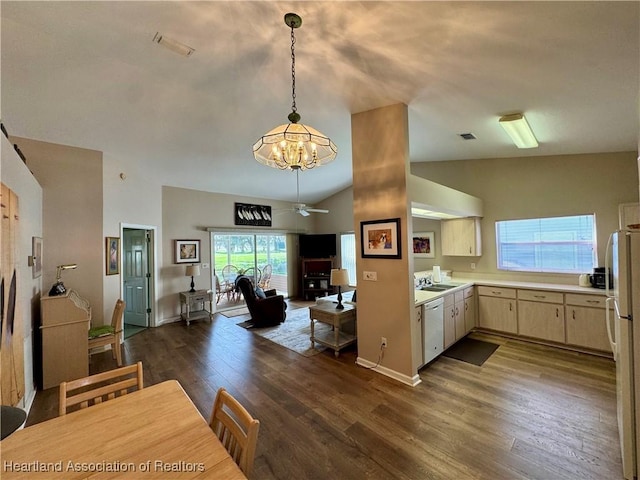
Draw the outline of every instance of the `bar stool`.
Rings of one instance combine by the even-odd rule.
[[[27,415],[25,411],[17,407],[1,405],[0,414],[0,440],[5,438],[20,428],[25,423]]]

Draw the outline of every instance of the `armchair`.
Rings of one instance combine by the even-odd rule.
[[[286,315],[286,304],[282,295],[277,295],[275,290],[271,290],[264,292],[265,298],[258,297],[256,291],[250,278],[246,276],[239,276],[236,281],[236,288],[241,291],[244,297],[249,311],[251,315],[251,320],[254,327],[274,326],[285,321]]]

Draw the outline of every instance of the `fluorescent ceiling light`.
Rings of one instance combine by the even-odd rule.
[[[430,210],[414,207],[411,208],[412,217],[428,218],[435,219],[444,219],[463,218],[459,215],[452,214]]]
[[[521,114],[514,114],[503,116],[498,120],[500,124],[518,148],[533,148],[538,147],[538,142],[525,117]]]
[[[157,32],[153,39],[154,42],[165,47],[174,52],[186,57],[190,57],[193,53],[196,50],[175,40],[169,38]]]

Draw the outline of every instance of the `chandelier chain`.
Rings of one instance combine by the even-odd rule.
[[[292,22],[291,27],[291,54],[292,66],[291,70],[292,74],[292,112],[297,112],[296,102],[295,83],[295,52],[294,48],[295,42],[294,26]]]

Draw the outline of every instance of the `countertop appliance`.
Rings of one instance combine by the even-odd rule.
[[[636,348],[640,343],[640,231],[620,230],[611,235],[607,246],[606,259],[607,271],[611,272],[613,277],[613,287],[606,276],[607,309],[607,329],[616,364],[617,417],[621,448],[624,478],[630,480],[640,476],[638,461],[640,457],[640,364],[640,348]],[[612,303],[614,308],[611,315],[609,307]]]
[[[443,328],[444,320],[444,298],[439,298],[423,305],[423,350],[424,354],[423,359],[425,365],[442,353],[444,344],[444,332]]]
[[[607,285],[607,279],[610,287],[615,284],[612,273],[609,269],[609,273],[608,280],[606,273],[608,267],[594,267],[594,272],[590,277],[590,282],[592,287],[596,288],[605,289]]]

